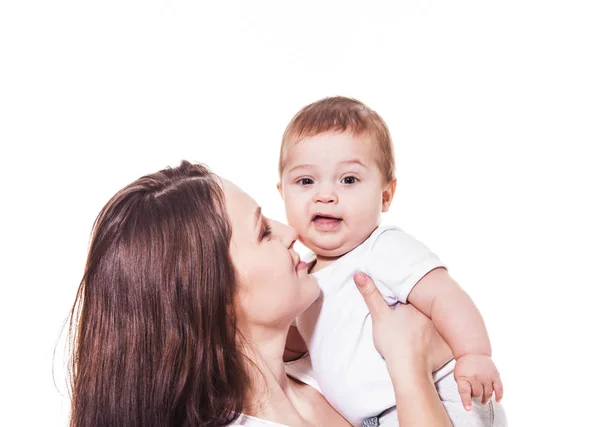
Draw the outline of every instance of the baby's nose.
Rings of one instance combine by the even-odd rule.
[[[327,203],[337,203],[338,199],[337,200],[337,195],[334,189],[332,188],[322,188],[317,191],[315,195],[314,202]]]

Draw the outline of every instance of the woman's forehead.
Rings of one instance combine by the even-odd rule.
[[[222,183],[225,196],[228,213],[231,218],[251,217],[251,218],[258,205],[250,196],[238,187],[238,186],[227,180],[223,179]]]

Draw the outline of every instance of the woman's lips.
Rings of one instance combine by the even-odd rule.
[[[297,273],[300,270],[308,268],[308,264],[303,261],[301,261],[297,264],[296,269]]]
[[[341,219],[331,217],[317,216],[313,221],[316,229],[320,231],[334,231],[339,227],[341,223]]]

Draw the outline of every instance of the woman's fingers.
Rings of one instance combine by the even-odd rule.
[[[390,310],[390,309],[373,282],[366,274],[359,272],[354,277],[354,281],[362,296],[363,297],[373,319],[377,319],[387,311],[384,310]]]
[[[363,273],[354,274],[354,281],[366,304],[371,316],[373,331],[373,340],[375,348],[390,366],[401,367],[405,368],[408,360],[418,359],[428,369],[433,369],[435,361],[439,367],[451,358],[451,352],[439,336],[439,345],[435,345],[437,332],[430,319],[429,319],[410,304],[400,304],[390,308],[370,277]]]

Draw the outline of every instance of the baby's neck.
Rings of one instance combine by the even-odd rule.
[[[340,256],[334,257],[325,257],[318,255],[316,255],[316,259],[309,271],[310,274],[315,273],[325,268],[340,258]]]

